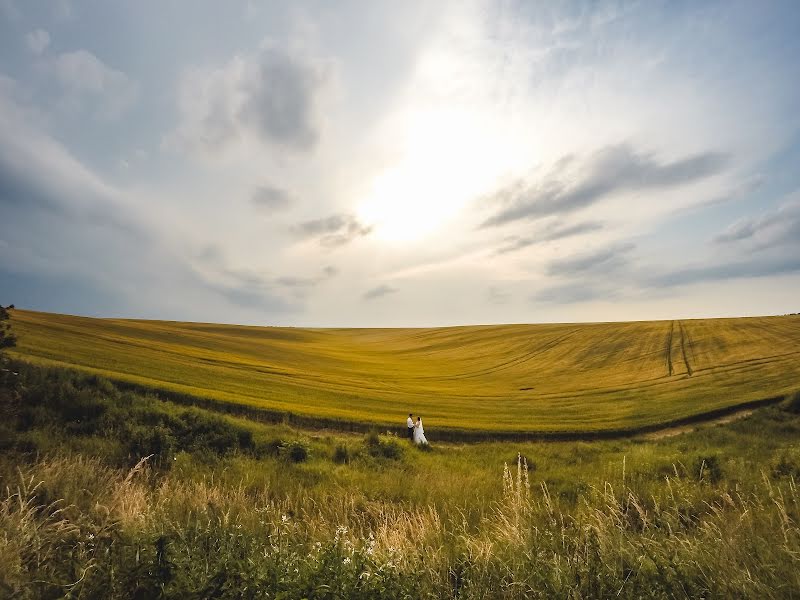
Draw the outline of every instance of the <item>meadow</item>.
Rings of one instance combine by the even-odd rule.
[[[476,444],[438,443],[424,452],[397,436],[297,429],[283,424],[267,424],[177,404],[118,387],[102,377],[70,370],[11,362],[0,381],[0,597],[19,598],[646,598],[790,598],[800,596],[800,497],[796,483],[800,473],[800,394],[725,425],[705,424],[681,435],[586,442],[487,442]]]
[[[800,378],[800,320],[799,316],[615,323],[469,326],[428,329],[312,329],[90,318],[14,310],[11,323],[20,340],[11,355],[35,364],[75,368],[118,382],[251,411],[250,415],[344,429],[397,428],[409,412],[423,415],[432,440],[482,437],[628,433],[795,392]]]

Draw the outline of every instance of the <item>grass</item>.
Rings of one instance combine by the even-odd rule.
[[[579,442],[488,442],[480,444],[437,444],[427,453],[392,435],[360,435],[300,430],[281,424],[266,424],[166,402],[119,388],[99,377],[20,364],[0,374],[0,572],[0,596],[27,598],[578,598],[783,598],[800,596],[800,496],[795,485],[800,473],[798,396],[724,426],[709,425],[672,438]],[[141,437],[142,430],[161,431],[157,437]]]
[[[424,329],[308,329],[89,318],[13,310],[12,326],[19,339],[12,356],[40,364],[72,367],[120,381],[235,407],[296,415],[311,422],[384,428],[401,426],[408,411],[423,415],[432,439],[451,431],[490,436],[494,433],[593,433],[649,427],[795,391],[800,385],[800,320],[797,316],[623,323],[477,326]]]

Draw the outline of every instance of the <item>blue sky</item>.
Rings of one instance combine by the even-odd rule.
[[[584,321],[776,314],[800,310],[800,15],[796,2],[379,2],[105,2],[0,0],[0,302],[33,309],[91,315],[313,326],[400,326],[511,322]]]

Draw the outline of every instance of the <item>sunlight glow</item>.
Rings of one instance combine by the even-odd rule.
[[[503,173],[515,169],[520,154],[502,130],[482,120],[481,114],[455,110],[447,111],[436,110],[412,113],[406,121],[403,159],[374,178],[365,199],[357,209],[358,217],[374,227],[374,235],[384,242],[405,242],[428,237],[456,218],[466,205],[492,186]]]

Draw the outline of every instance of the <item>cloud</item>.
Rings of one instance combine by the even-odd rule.
[[[588,283],[576,283],[578,282],[554,286],[543,289],[532,296],[531,300],[535,302],[553,304],[571,304],[591,301],[601,299],[605,299],[614,298],[617,293],[612,290],[596,287]]]
[[[185,73],[179,85],[178,97],[181,125],[165,139],[168,145],[215,154],[223,150],[237,139],[252,138],[264,144],[294,151],[309,151],[315,146],[320,134],[320,98],[330,77],[330,62],[266,42],[257,54],[249,56],[236,56],[223,66],[215,69],[194,69]]]
[[[730,161],[727,155],[715,152],[700,153],[669,162],[660,161],[652,154],[637,151],[627,144],[619,144],[602,148],[582,162],[570,156],[558,161],[550,173],[541,179],[531,177],[518,180],[496,191],[487,198],[488,203],[503,207],[480,225],[484,228],[504,225],[512,222],[572,212],[591,205],[606,197],[619,192],[677,187],[691,183],[720,173]]]
[[[8,244],[0,254],[0,286],[18,291],[22,298],[37,299],[30,307],[58,311],[70,307],[78,313],[166,316],[170,314],[186,319],[194,315],[207,319],[215,306],[217,315],[231,309],[231,304],[252,309],[251,315],[291,311],[297,308],[273,293],[273,282],[254,273],[212,268],[220,261],[221,251],[212,245],[203,249],[199,261],[213,267],[202,270],[173,251],[174,240],[157,229],[157,219],[138,209],[143,198],[137,196],[134,204],[124,192],[110,185],[70,154],[64,147],[25,118],[25,111],[0,90],[0,207],[0,238]],[[60,307],[56,299],[63,294],[66,304]],[[85,297],[80,302],[81,288]]]
[[[51,40],[48,32],[42,29],[37,29],[30,32],[25,36],[26,43],[29,49],[36,55],[41,55],[46,50],[49,45]]]
[[[595,252],[581,254],[552,261],[548,266],[547,271],[549,275],[566,276],[572,276],[588,274],[605,273],[616,270],[628,263],[628,253],[636,247],[632,244],[626,243],[624,244],[615,244]]]
[[[488,303],[494,305],[498,305],[507,304],[511,298],[511,294],[495,286],[491,286],[487,291],[487,299]]]
[[[287,190],[269,185],[262,185],[255,189],[251,199],[254,205],[264,210],[272,212],[285,210],[289,208],[293,202],[293,197]]]
[[[369,290],[362,295],[362,298],[366,300],[371,300],[380,298],[398,292],[396,288],[383,284]]]
[[[721,244],[728,244],[744,242],[750,242],[759,250],[770,248],[786,244],[800,243],[800,197],[784,204],[777,209],[759,217],[753,217],[740,220],[730,226],[722,233],[714,237],[714,242]]]
[[[272,312],[290,312],[296,308],[275,295],[267,282],[249,275],[244,275],[240,277],[234,277],[230,280],[221,282],[213,280],[205,279],[203,284],[217,292],[232,303],[245,308],[265,310]]]
[[[276,283],[279,285],[290,288],[307,288],[316,286],[321,280],[320,278],[316,278],[284,276],[276,279]]]
[[[645,286],[663,288],[707,282],[732,279],[753,278],[760,278],[800,272],[800,256],[793,255],[765,259],[732,261],[714,265],[707,265],[683,268],[645,277],[642,282]]]
[[[318,238],[320,245],[330,248],[344,245],[360,237],[368,235],[372,231],[372,227],[365,225],[353,216],[346,214],[336,214],[325,218],[307,221],[294,226],[292,230],[295,234],[303,238]]]
[[[554,241],[600,230],[604,227],[603,223],[595,221],[586,221],[570,225],[555,224],[541,230],[537,233],[529,237],[511,236],[505,239],[505,244],[496,250],[495,254],[504,254],[520,250],[533,245],[550,241]]]
[[[276,277],[264,272],[232,267],[227,259],[222,248],[213,244],[208,244],[194,254],[194,271],[201,280],[236,304],[246,307],[266,307],[274,311],[289,312],[299,310],[300,306],[291,304],[286,300],[287,296],[297,301],[303,301],[312,289],[334,277],[339,272],[333,267],[327,266],[314,276],[283,275]]]
[[[138,98],[139,90],[138,85],[122,72],[108,66],[88,50],[80,50],[60,54],[50,64],[55,77],[65,91],[65,100],[68,105],[78,108],[84,108],[87,102],[94,102],[101,117],[112,119],[118,117],[134,104]],[[92,106],[86,107],[91,110]]]

